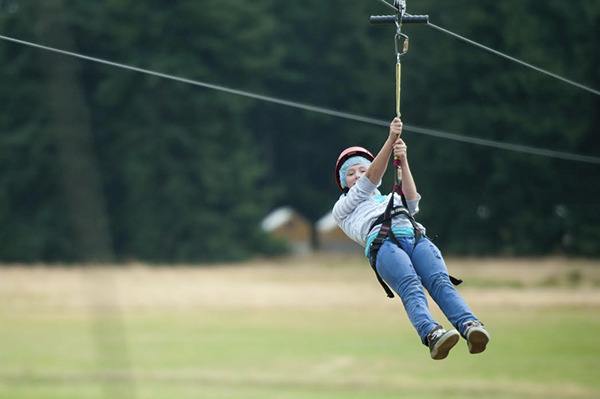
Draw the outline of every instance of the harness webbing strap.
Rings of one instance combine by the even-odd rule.
[[[378,234],[372,243],[369,252],[369,262],[375,274],[378,281],[385,291],[388,298],[394,298],[394,294],[381,277],[376,268],[376,262],[377,254],[384,241],[390,234],[393,236],[393,232],[391,230],[391,223],[392,219],[391,214],[393,206],[393,200],[394,196],[393,193],[383,215],[384,220],[378,233]]]

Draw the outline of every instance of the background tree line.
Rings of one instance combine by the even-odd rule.
[[[331,208],[338,195],[331,172],[339,150],[355,143],[376,150],[388,132],[384,129],[221,93],[0,42],[0,188],[0,258],[5,261],[140,260],[159,261],[208,261],[244,258],[278,249],[258,228],[260,219],[273,207],[288,203],[314,222]],[[369,26],[367,16],[389,12],[376,1],[306,0],[302,2],[217,0],[160,2],[48,0],[44,2],[0,0],[0,33],[158,71],[389,120],[394,112],[393,28]],[[422,201],[420,219],[446,252],[458,254],[537,254],[560,253],[593,256],[600,254],[600,229],[598,165],[577,163],[459,143],[407,132],[405,137]],[[477,137],[598,156],[598,98],[464,44],[425,26],[406,26],[412,46],[403,63],[403,110],[404,122]],[[428,13],[433,22],[515,56],[596,88],[600,87],[599,37],[600,5],[594,0],[563,1],[457,1],[422,0],[408,3],[411,13]],[[392,184],[390,173],[383,186]]]

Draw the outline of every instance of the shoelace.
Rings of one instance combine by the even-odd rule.
[[[443,335],[446,331],[445,330],[440,328],[441,329],[437,329],[430,334],[430,338],[429,339],[430,342],[437,339]]]
[[[465,329],[465,331],[467,331],[471,328],[476,327],[482,327],[483,325],[482,323],[476,320],[472,320],[464,323]]]

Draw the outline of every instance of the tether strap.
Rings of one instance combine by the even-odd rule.
[[[370,229],[381,223],[381,227],[376,237],[373,241],[369,250],[369,262],[375,274],[378,281],[385,291],[388,298],[394,298],[393,292],[385,282],[377,271],[376,262],[378,252],[383,243],[388,237],[400,248],[400,244],[393,232],[391,226],[393,217],[403,214],[407,217],[413,226],[415,235],[415,247],[422,236],[422,233],[417,224],[414,218],[410,213],[406,206],[406,201],[404,195],[401,195],[404,206],[393,207],[394,198],[395,186],[390,199],[384,212],[374,223]],[[453,285],[457,286],[464,281],[450,275],[448,276]]]

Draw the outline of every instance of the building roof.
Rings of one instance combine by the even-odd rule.
[[[269,232],[274,230],[281,226],[290,220],[294,214],[294,210],[290,207],[285,206],[277,208],[271,212],[262,220],[261,224],[261,228],[265,231]]]
[[[316,224],[317,231],[321,232],[325,232],[333,230],[337,228],[338,228],[338,226],[333,217],[332,212],[328,212],[328,213],[319,219]]]

